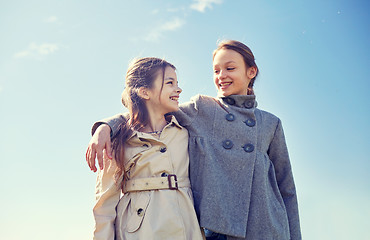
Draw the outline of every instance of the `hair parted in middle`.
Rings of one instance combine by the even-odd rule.
[[[143,87],[148,89],[152,89],[155,80],[160,74],[162,77],[162,85],[161,90],[162,92],[165,71],[168,66],[176,70],[175,66],[163,59],[152,57],[146,57],[144,58],[134,59],[129,65],[126,75],[125,82],[125,88],[122,94],[122,102],[129,112],[129,118],[119,126],[119,130],[112,140],[112,149],[118,168],[115,174],[115,179],[118,180],[124,173],[124,159],[123,152],[124,144],[132,134],[133,130],[138,130],[146,125],[149,120],[148,111],[144,100],[139,95],[139,89]]]

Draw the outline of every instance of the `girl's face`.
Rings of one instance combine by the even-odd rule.
[[[178,86],[177,76],[175,70],[171,67],[166,67],[164,74],[164,78],[160,72],[154,81],[153,88],[148,90],[149,98],[148,102],[150,106],[147,107],[153,108],[157,112],[164,114],[171,112],[178,111],[179,107],[178,106],[178,102],[179,96],[182,91]],[[163,82],[163,88],[161,87]]]
[[[251,80],[256,74],[256,67],[251,67],[247,69],[242,55],[237,52],[233,50],[227,49],[220,49],[214,57],[213,62],[214,78],[214,82],[218,91],[218,96],[241,95],[247,95],[247,89],[249,84]]]

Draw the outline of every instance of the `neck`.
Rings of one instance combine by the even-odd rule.
[[[140,131],[147,132],[158,132],[163,130],[163,129],[167,124],[164,114],[156,112],[153,108],[148,108],[149,119],[148,124]]]

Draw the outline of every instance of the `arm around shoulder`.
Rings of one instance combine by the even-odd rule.
[[[206,107],[207,102],[212,102],[212,98],[207,96],[201,95],[197,95],[192,97],[190,101],[182,104],[180,104],[180,110],[174,113],[174,114],[176,118],[182,126],[186,126],[191,125],[193,121],[197,118],[204,107],[205,105]]]
[[[92,130],[92,137],[89,143],[86,154],[86,160],[91,170],[95,172],[97,169],[95,165],[95,157],[97,157],[99,165],[101,169],[104,167],[103,162],[103,151],[105,151],[109,158],[112,158],[111,147],[111,138],[117,134],[119,127],[122,122],[125,122],[128,117],[128,114],[119,114],[114,116],[97,122],[93,125]]]
[[[108,118],[106,118],[94,123],[91,132],[93,136],[95,132],[99,126],[103,124],[107,124],[110,127],[111,131],[110,136],[112,137],[116,135],[118,131],[120,124],[124,122],[128,119],[129,115],[128,113],[123,113],[125,114],[118,114]]]

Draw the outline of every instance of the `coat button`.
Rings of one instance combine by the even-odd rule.
[[[229,113],[226,115],[226,120],[229,121],[234,121],[235,120],[235,116],[233,114]]]
[[[256,122],[254,119],[248,119],[245,121],[244,122],[247,126],[251,127],[255,126]]]
[[[225,142],[224,140],[222,144],[225,149],[231,149],[233,146],[233,144],[231,140],[225,140]]]
[[[169,175],[165,172],[164,171],[161,175],[161,177],[167,177]]]
[[[244,151],[247,152],[253,152],[254,150],[254,145],[250,144],[245,144],[243,147]]]
[[[144,213],[142,208],[139,208],[137,211],[137,215],[141,217],[141,215],[142,217]]]
[[[245,101],[244,103],[244,107],[249,109],[253,107],[254,104],[253,101]]]
[[[227,97],[229,98],[226,98],[224,99],[226,103],[230,105],[234,105],[235,104],[235,100],[231,98]]]
[[[167,151],[166,147],[162,147],[161,149],[160,147],[160,152],[163,153],[165,153]]]

